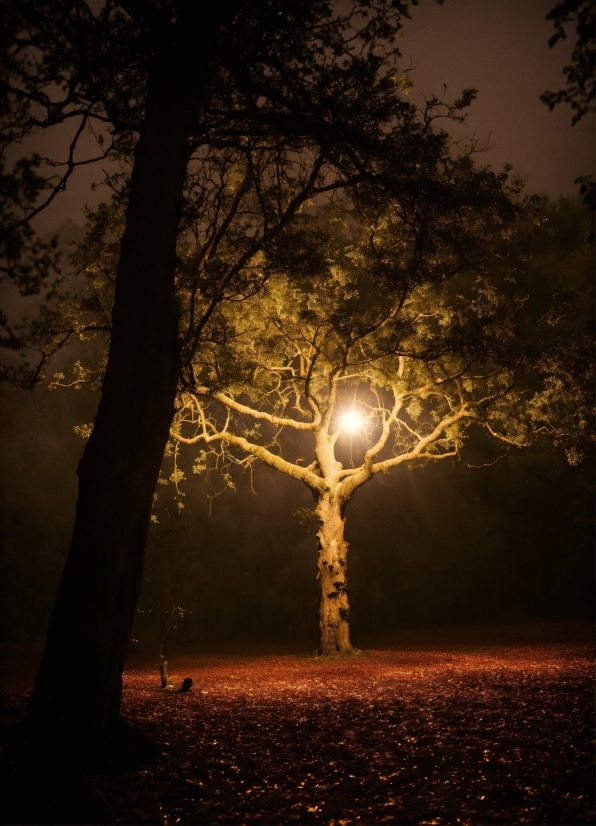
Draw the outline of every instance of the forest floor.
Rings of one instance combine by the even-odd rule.
[[[86,822],[133,824],[375,824],[590,824],[594,822],[594,652],[589,639],[564,640],[561,634],[504,634],[459,642],[449,639],[401,638],[399,647],[379,646],[355,658],[323,660],[296,654],[239,654],[171,657],[169,673],[177,686],[188,676],[195,682],[188,694],[160,690],[157,664],[149,659],[131,660],[124,676],[124,712],[161,746],[162,756],[153,764],[122,773],[103,773],[86,778],[103,814]],[[4,686],[5,720],[20,713],[31,686],[30,678],[16,676]],[[77,822],[66,810],[44,822]]]

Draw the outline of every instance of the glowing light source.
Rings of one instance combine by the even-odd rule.
[[[350,433],[354,433],[360,430],[363,425],[363,419],[361,415],[355,411],[348,411],[341,418],[341,425],[342,429]]]

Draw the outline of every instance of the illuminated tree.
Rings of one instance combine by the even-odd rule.
[[[325,242],[320,235],[312,237],[312,246],[324,245],[327,262],[319,276],[297,278],[281,273],[269,282],[258,296],[226,308],[211,341],[192,362],[192,376],[180,394],[171,434],[175,443],[201,446],[194,468],[196,472],[219,470],[229,479],[231,465],[250,466],[256,459],[306,485],[314,496],[319,548],[318,558],[320,655],[354,653],[350,639],[347,585],[347,546],[344,536],[345,510],[353,494],[377,474],[406,463],[411,466],[461,459],[469,436],[480,430],[505,450],[522,447],[541,437],[563,440],[589,427],[589,417],[579,385],[570,376],[573,349],[550,332],[558,317],[541,306],[528,310],[528,297],[513,277],[523,275],[522,259],[511,255],[511,230],[480,215],[468,217],[468,235],[489,235],[491,248],[481,269],[465,268],[448,248],[441,246],[423,274],[417,268],[405,225],[390,210],[349,212],[337,209],[327,214]],[[578,460],[573,445],[567,453],[571,462]],[[172,477],[179,484],[184,475],[177,469]]]

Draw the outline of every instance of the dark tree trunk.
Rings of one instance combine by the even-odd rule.
[[[148,73],[145,119],[135,151],[129,203],[117,275],[110,350],[95,426],[78,469],[79,491],[73,537],[51,617],[44,653],[30,702],[25,727],[39,744],[39,735],[65,741],[66,747],[90,751],[103,741],[109,748],[132,731],[120,718],[123,668],[142,578],[144,555],[155,488],[173,416],[180,366],[178,339],[179,316],[175,293],[176,248],[190,148],[189,136],[200,131],[200,115],[210,96],[209,65],[220,27],[234,16],[245,0],[223,0],[215,4],[179,2],[175,22],[168,29],[158,16],[144,15],[144,4],[133,4],[157,49]]]
[[[44,654],[29,706],[28,721],[34,730],[49,731],[91,744],[118,731],[123,667],[142,577],[144,553],[155,487],[173,415],[179,369],[177,304],[175,298],[176,242],[189,149],[185,135],[183,106],[166,71],[157,71],[149,79],[146,120],[136,147],[129,202],[117,276],[110,353],[94,428],[79,466],[79,489],[74,534],[51,617]]]

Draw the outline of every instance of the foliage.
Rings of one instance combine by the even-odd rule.
[[[325,266],[319,244],[311,245],[317,233],[308,237],[304,215],[298,232],[293,223],[316,195],[330,197],[355,185],[350,176],[329,181],[329,170],[321,170],[322,156],[313,157],[312,152],[262,150],[247,142],[238,148],[206,149],[202,157],[191,160],[185,207],[184,225],[179,236],[176,279],[181,313],[179,337],[184,384],[192,359],[219,324],[226,324],[218,309],[222,303],[242,301],[257,293],[273,273],[283,270],[302,276],[311,275]],[[124,228],[123,194],[88,214],[86,234],[71,260],[77,270],[91,280],[79,293],[51,291],[50,302],[21,334],[38,356],[33,367],[23,364],[18,378],[21,385],[33,385],[45,371],[46,362],[73,339],[110,331],[113,296],[120,241]],[[391,200],[398,205],[411,251],[410,269],[420,279],[436,244],[446,237],[451,245],[460,247],[459,255],[473,255],[469,235],[464,242],[463,217],[475,209],[513,210],[506,193],[507,175],[475,170],[471,162],[472,146],[461,158],[450,155],[446,134],[435,135],[438,154],[429,157],[427,173],[436,178],[428,192],[417,191],[415,200],[392,194]],[[360,186],[360,197],[381,204],[386,197]],[[428,128],[443,109],[437,101],[425,113]],[[72,377],[74,382],[90,381],[90,375]],[[96,380],[102,375],[104,362],[91,377]]]
[[[408,84],[401,78],[393,79],[389,125],[376,124],[383,133],[382,146],[366,157],[372,168],[336,166],[326,150],[309,141],[269,144],[260,137],[227,140],[223,146],[205,144],[190,159],[183,213],[177,247],[176,285],[180,310],[179,341],[181,360],[181,387],[192,383],[192,361],[227,322],[221,306],[251,299],[276,272],[292,272],[295,277],[322,275],[327,266],[322,248],[322,234],[307,217],[348,190],[369,211],[386,209],[389,203],[398,214],[409,258],[400,265],[409,268],[409,279],[439,278],[483,254],[483,237],[468,230],[469,218],[478,212],[502,222],[512,218],[517,208],[512,200],[520,186],[506,171],[498,174],[473,164],[476,147],[473,142],[461,151],[451,145],[447,133],[435,127],[441,117],[460,119],[472,96],[468,94],[451,106],[432,98],[421,113],[403,100]],[[111,310],[125,216],[129,178],[124,173],[112,182],[116,192],[112,201],[88,213],[85,237],[71,258],[76,270],[89,278],[87,285],[75,293],[73,283],[50,293],[50,302],[21,334],[36,355],[32,367],[26,362],[10,375],[14,383],[29,387],[39,380],[52,381],[47,369],[52,357],[71,341],[111,331]],[[86,370],[71,377],[70,384],[101,380],[107,352],[91,373]],[[374,274],[382,281],[396,277],[379,261]],[[441,263],[434,254],[441,247],[451,251]],[[60,373],[53,384],[65,383]],[[353,157],[348,144],[343,149]]]
[[[6,166],[0,146],[0,283],[8,282],[16,286],[21,295],[26,296],[38,293],[43,282],[54,273],[58,273],[59,256],[56,251],[57,242],[55,237],[46,242],[36,236],[28,221],[21,221],[21,216],[26,215],[30,204],[34,203],[39,193],[46,188],[46,180],[37,173],[42,160],[37,155],[19,160],[10,172],[5,172]],[[0,308],[0,347],[15,350],[23,344],[9,325],[7,315]]]
[[[482,236],[485,248],[474,269],[445,246],[437,245],[435,256],[422,272],[417,268],[403,223],[388,211],[372,212],[331,208],[324,217],[309,216],[304,225],[315,224],[310,248],[323,240],[328,270],[323,276],[294,278],[284,273],[269,280],[259,295],[230,307],[213,340],[193,363],[194,383],[183,388],[172,434],[177,442],[223,446],[211,454],[227,474],[230,464],[248,465],[257,458],[303,482],[317,494],[336,487],[343,502],[372,476],[398,465],[458,458],[473,428],[482,428],[507,449],[523,447],[542,437],[566,441],[570,463],[578,461],[581,442],[590,428],[590,410],[586,395],[590,346],[586,333],[570,334],[562,293],[546,298],[528,280],[528,260],[538,238],[549,235],[546,216],[531,206],[517,223],[499,222],[494,215],[468,217],[468,228],[460,234],[460,247]],[[345,457],[346,436],[341,414],[354,409],[363,416],[363,433],[356,437],[356,464]],[[283,428],[304,434],[299,447],[307,459],[284,458]],[[204,451],[197,472],[207,464]]]
[[[553,47],[561,40],[567,39],[567,27],[571,22],[575,27],[576,39],[571,57],[572,63],[562,69],[567,81],[567,88],[554,92],[545,92],[540,98],[551,110],[561,102],[569,103],[574,113],[571,124],[577,123],[589,112],[594,111],[595,87],[594,69],[595,57],[594,41],[595,37],[596,17],[594,5],[590,0],[564,0],[551,9],[546,18],[553,21],[555,32],[549,40],[549,46]]]
[[[388,124],[399,110],[410,121],[412,109],[394,95],[400,79],[390,70],[402,17],[408,15],[409,2],[390,3],[359,0],[343,5],[328,1],[283,3],[230,1],[206,10],[191,2],[107,2],[92,8],[84,0],[35,2],[16,0],[2,4],[0,15],[1,46],[0,65],[0,183],[2,198],[0,245],[0,276],[14,282],[24,294],[36,292],[58,266],[52,242],[44,243],[34,233],[31,221],[64,190],[78,167],[107,160],[131,164],[137,138],[149,116],[145,111],[149,73],[169,74],[172,90],[186,99],[185,132],[190,154],[198,153],[189,179],[195,181],[207,154],[216,146],[228,160],[223,176],[239,162],[229,157],[235,148],[242,152],[246,141],[270,151],[293,152],[324,145],[324,152],[314,175],[333,164],[349,175],[362,175],[379,146],[379,124]],[[57,130],[66,147],[63,158],[32,152],[12,160],[21,144],[24,152],[42,129],[47,135]],[[107,183],[121,192],[127,190],[128,175],[108,174]],[[205,199],[213,190],[213,177],[208,174],[194,198]],[[1,343],[14,350],[20,343],[9,328]],[[246,168],[232,173],[236,177],[248,174]]]
[[[541,99],[551,111],[561,102],[570,104],[573,113],[572,126],[590,112],[594,112],[595,88],[595,60],[596,11],[592,0],[562,0],[547,15],[547,20],[552,20],[555,30],[549,41],[549,46],[554,47],[558,41],[567,39],[567,26],[571,23],[575,24],[576,41],[571,56],[571,63],[563,68],[563,72],[566,78],[567,87],[556,92],[547,91],[541,95]],[[582,175],[574,181],[580,184],[580,193],[587,206],[594,210],[595,206],[595,187],[593,175]]]
[[[184,324],[180,332],[183,371],[187,369],[220,302],[253,294],[276,267],[312,267],[289,228],[295,217],[310,201],[340,190],[370,188],[395,202],[422,256],[434,235],[452,227],[452,214],[502,198],[502,178],[485,170],[456,175],[476,149],[473,141],[459,157],[439,121],[462,120],[475,92],[467,90],[452,104],[432,98],[421,112],[406,99],[411,81],[399,68],[396,38],[409,4],[364,0],[281,4],[231,2],[211,11],[207,22],[191,3],[109,4],[95,14],[83,1],[64,6],[56,0],[45,5],[43,26],[35,3],[8,3],[3,6],[5,32],[6,108],[0,139],[5,148],[42,128],[69,127],[71,142],[65,164],[52,158],[23,161],[60,174],[36,179],[36,187],[50,191],[45,201],[31,195],[16,219],[5,224],[12,237],[64,188],[78,165],[108,158],[121,166],[105,179],[114,192],[114,204],[89,217],[88,236],[76,264],[89,273],[102,260],[102,277],[115,278],[137,137],[143,130],[148,75],[168,57],[173,88],[188,98],[185,134],[189,158],[179,242],[177,276],[184,303]],[[41,362],[5,373],[14,383],[33,385],[55,349],[87,329],[86,319],[62,319],[51,310],[33,332],[33,344],[40,350]],[[196,78],[207,64],[211,75],[208,93]],[[213,42],[203,43],[203,22],[216,30]],[[80,159],[90,141],[99,154]],[[98,324],[105,330],[110,324],[105,312]],[[52,337],[51,345],[40,336],[44,327]],[[205,53],[197,58],[197,42]]]

